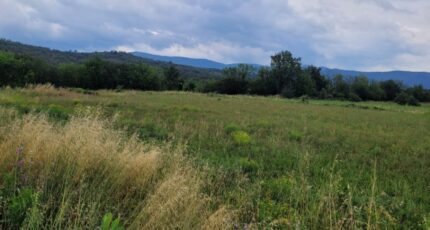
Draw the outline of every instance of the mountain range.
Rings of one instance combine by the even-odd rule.
[[[349,70],[330,68],[324,67],[320,67],[322,74],[330,78],[340,74],[347,77],[366,76],[370,79],[379,81],[384,80],[391,80],[402,81],[405,85],[410,86],[422,84],[426,88],[430,88],[430,73],[426,72],[397,71],[377,72],[368,72]],[[165,56],[157,55],[141,52],[133,52],[132,54],[136,56],[144,58],[158,61],[169,62],[181,65],[191,66],[200,68],[215,69],[221,70],[225,68],[230,67],[236,66],[239,64],[226,64],[214,61],[207,59],[200,59],[176,56]],[[253,66],[257,68],[263,67],[263,65],[251,64]]]

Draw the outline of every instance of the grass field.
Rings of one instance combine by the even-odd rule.
[[[187,171],[184,186],[191,186],[189,181],[202,180],[197,188],[193,188],[193,198],[208,197],[206,215],[189,223],[177,224],[182,228],[206,225],[210,215],[226,208],[230,214],[229,221],[240,228],[246,227],[299,228],[311,229],[324,228],[341,229],[345,228],[392,229],[430,229],[430,105],[415,107],[400,106],[392,103],[368,102],[355,103],[339,101],[301,101],[267,97],[235,96],[175,92],[101,91],[88,91],[77,89],[55,89],[46,85],[24,89],[0,89],[0,105],[6,115],[16,111],[18,117],[41,113],[46,114],[48,123],[61,127],[69,127],[85,111],[100,111],[100,119],[109,120],[110,126],[129,137],[134,134],[147,145],[161,148],[167,153],[180,149],[186,157],[186,161],[194,171]],[[131,197],[123,206],[110,202],[100,202],[105,206],[98,212],[92,214],[91,226],[95,226],[107,210],[117,216],[126,216],[123,222],[128,228],[142,223],[125,211],[127,206],[139,197]],[[72,225],[66,221],[58,221],[66,226],[85,226],[85,221]],[[105,186],[106,194],[98,198],[108,199],[112,191]],[[51,139],[63,139],[62,134],[53,132]],[[156,191],[164,193],[154,185],[144,194]],[[189,210],[184,218],[199,214]],[[4,118],[1,125],[7,128],[10,122]],[[170,178],[157,177],[161,184]],[[160,218],[166,223],[172,219]],[[188,174],[198,174],[197,179]],[[193,204],[198,208],[203,204]],[[185,197],[188,203],[192,198]],[[181,222],[180,217],[173,220]],[[96,192],[88,189],[89,194]],[[71,218],[63,215],[63,219]]]

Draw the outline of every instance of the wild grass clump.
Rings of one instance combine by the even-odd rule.
[[[119,229],[123,226],[132,229],[200,229],[208,226],[212,229],[227,229],[232,219],[231,213],[226,208],[208,208],[211,198],[201,192],[203,186],[202,173],[194,168],[188,159],[181,154],[181,149],[172,151],[171,148],[158,148],[142,144],[136,136],[127,137],[124,133],[111,129],[111,121],[101,119],[100,116],[84,114],[71,117],[65,124],[53,124],[43,115],[24,115],[21,119],[13,113],[2,109],[0,115],[10,122],[0,122],[0,220],[0,229],[20,228],[29,229],[114,229]]]

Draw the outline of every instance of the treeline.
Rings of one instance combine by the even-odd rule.
[[[0,52],[0,86],[22,87],[28,84],[38,84],[51,83],[57,86],[93,89],[112,89],[161,90],[181,90],[219,93],[224,94],[280,95],[287,98],[304,97],[302,98],[338,99],[356,101],[368,100],[381,101],[395,101],[400,104],[419,105],[419,102],[430,102],[430,91],[425,89],[421,86],[406,87],[400,82],[391,80],[383,81],[373,81],[364,76],[354,77],[345,77],[340,75],[330,78],[323,76],[320,69],[313,66],[303,67],[300,58],[295,58],[288,50],[271,56],[271,66],[255,70],[252,66],[244,65],[224,69],[222,78],[212,80],[193,78],[181,75],[177,68],[172,65],[168,67],[153,66],[143,63],[120,63],[103,60],[97,57],[92,57],[81,63],[49,64],[41,60],[24,55],[5,52]]]
[[[60,64],[56,65],[48,64],[40,60],[24,55],[15,54],[4,52],[0,52],[0,86],[4,86],[21,87],[27,84],[38,84],[51,83],[57,86],[82,88],[91,89],[121,89],[154,90],[179,90],[183,89],[184,81],[180,76],[179,72],[175,67],[163,68],[158,68],[142,63],[134,63],[130,64],[110,62],[96,57],[91,58],[81,64],[77,63]]]
[[[346,77],[339,75],[332,78],[327,78],[321,74],[321,69],[313,66],[303,67],[301,64],[301,59],[294,57],[288,50],[277,54],[271,57],[271,66],[266,68],[260,68],[256,77],[251,77],[254,71],[251,66],[243,65],[225,69],[223,73],[224,77],[222,80],[212,82],[206,85],[203,90],[205,92],[216,92],[226,94],[280,95],[287,98],[296,98],[301,97],[305,98],[334,99],[357,101],[364,101],[368,100],[379,101],[394,101],[400,104],[419,105],[419,102],[430,102],[430,91],[425,89],[420,85],[411,87],[407,87],[401,82],[392,80],[382,81],[377,81],[369,80],[366,76],[350,77]]]

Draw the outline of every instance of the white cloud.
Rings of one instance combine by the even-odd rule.
[[[245,47],[238,45],[220,42],[213,42],[215,43],[200,44],[196,44],[192,46],[187,47],[180,44],[173,44],[168,47],[160,49],[156,49],[148,45],[143,43],[130,45],[121,45],[114,48],[116,50],[128,52],[132,52],[137,51],[146,52],[159,55],[174,56],[181,56],[195,58],[204,58],[211,57],[213,60],[226,63],[233,63],[237,62],[242,55],[246,55],[251,62],[256,63],[261,63],[268,64],[268,61],[270,54],[262,49],[258,48],[249,47]]]

